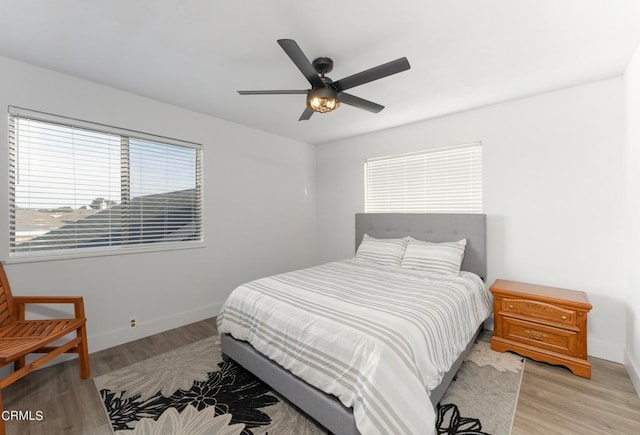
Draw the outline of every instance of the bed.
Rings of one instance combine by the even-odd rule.
[[[375,433],[426,433],[433,431],[435,418],[434,408],[446,390],[490,313],[491,303],[482,281],[486,276],[486,216],[479,214],[385,214],[356,214],[356,251],[364,238],[397,239],[409,236],[427,242],[449,242],[466,239],[460,276],[435,276],[392,266],[382,266],[357,259],[341,261],[253,281],[237,288],[226,302],[218,319],[224,358],[232,359],[261,379],[332,433],[339,435],[353,435]],[[420,297],[433,291],[434,295],[451,294],[445,300],[457,298],[461,301],[439,310],[451,316],[450,312],[465,312],[453,322],[444,321],[431,313],[417,318],[418,308],[423,302],[415,302],[413,289],[428,281],[430,286],[420,289]],[[385,305],[387,298],[405,302],[398,315]],[[480,307],[471,309],[465,295],[478,284],[484,291],[473,291],[471,298]],[[420,327],[405,329],[404,323],[396,323],[395,317],[407,318]],[[289,303],[287,311],[270,304],[273,297]],[[373,344],[361,335],[361,328],[378,335]],[[258,308],[267,312],[260,317],[246,314]],[[315,316],[320,310],[327,319],[321,322]],[[374,320],[368,311],[372,303],[376,310]],[[285,338],[282,331],[292,335]]]

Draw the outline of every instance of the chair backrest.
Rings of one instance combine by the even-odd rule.
[[[9,283],[2,264],[0,261],[0,328],[15,321],[16,319],[16,315]]]

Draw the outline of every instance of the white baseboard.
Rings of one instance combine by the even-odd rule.
[[[174,314],[161,318],[151,320],[147,322],[141,323],[135,328],[127,328],[127,327],[105,332],[95,335],[89,335],[87,339],[89,343],[89,353],[92,353],[158,333],[216,316],[219,312],[224,302],[221,302]],[[51,361],[41,367],[42,368],[46,367],[77,358],[77,354],[63,354]],[[0,368],[0,379],[13,371],[13,365],[11,364],[4,367]],[[38,358],[30,354],[27,358],[27,364]]]
[[[624,351],[624,365],[628,373],[632,383],[636,391],[636,393],[640,398],[640,362],[634,361],[631,355],[630,356],[627,350]]]
[[[182,326],[202,320],[217,316],[224,302],[220,302],[190,310],[172,314],[172,315],[139,323],[136,328],[125,327],[105,332],[95,335],[88,336],[89,348],[89,352],[92,353],[118,345]]]
[[[173,315],[151,320],[147,322],[139,323],[136,328],[125,327],[93,335],[88,335],[89,349],[89,353],[97,352],[112,347],[158,333],[216,316],[222,308],[223,302],[220,302],[202,307],[178,313],[174,313]],[[42,366],[42,368],[77,358],[76,354],[64,354]],[[13,370],[13,366],[7,366],[0,368],[0,378],[10,374]],[[27,357],[27,363],[30,363],[36,357],[31,355]]]

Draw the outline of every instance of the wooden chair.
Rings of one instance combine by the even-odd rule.
[[[86,332],[86,322],[83,297],[53,296],[32,297],[26,296],[12,296],[8,280],[2,264],[0,262],[0,367],[10,363],[14,361],[14,372],[0,380],[0,414],[3,410],[1,390],[44,364],[63,353],[78,353],[81,378],[85,379],[90,376],[90,371]],[[74,304],[75,318],[43,320],[25,320],[25,304]],[[62,338],[75,331],[75,338],[58,346],[50,346],[52,342]],[[32,353],[42,353],[47,354],[26,365],[25,356]],[[4,419],[0,418],[0,435],[5,435]]]

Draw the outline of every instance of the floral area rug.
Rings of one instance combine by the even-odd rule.
[[[267,386],[235,363],[222,361],[219,337],[211,337],[93,379],[115,435],[131,434],[232,435],[325,435],[327,431],[290,405]],[[523,366],[522,359],[514,355],[497,353],[490,350],[488,344],[479,341],[438,407],[438,434],[509,434],[512,422]],[[505,389],[513,392],[504,397]],[[504,405],[505,409],[495,412]]]

